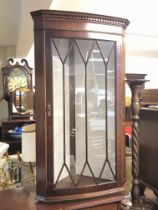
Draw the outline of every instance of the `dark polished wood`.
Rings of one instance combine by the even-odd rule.
[[[128,77],[127,81],[126,81],[130,88],[132,93],[131,105],[132,117],[132,175],[133,179],[132,180],[131,199],[130,208],[127,203],[127,209],[140,210],[144,209],[145,210],[153,209],[153,203],[144,197],[141,196],[142,190],[143,190],[140,185],[140,181],[139,177],[140,173],[140,151],[139,125],[140,115],[141,101],[140,103],[141,96],[141,92],[147,80],[143,79],[138,79],[132,78],[132,75],[128,75]]]
[[[38,202],[36,199],[36,195],[34,192],[30,192],[25,190],[17,189],[13,190],[7,190],[0,192],[0,204],[1,202],[0,208],[4,210],[53,210],[77,210],[81,209],[88,210],[114,210],[119,209],[119,201],[122,197],[117,196],[108,198],[105,200],[104,198],[94,199],[96,200],[76,201],[59,204],[54,204],[54,205],[46,203]]]
[[[139,177],[139,118],[140,120],[139,114],[141,105],[140,104],[140,93],[143,86],[146,81],[147,80],[143,79],[128,78],[128,80],[126,81],[130,88],[132,93],[131,105],[132,117],[132,178],[133,176],[132,183],[132,189],[131,191],[132,201],[138,203],[140,200],[140,196]]]
[[[150,108],[141,108],[140,115],[140,175],[139,177],[141,182],[146,186],[152,189],[158,197],[158,169],[157,165],[158,159],[158,109]]]
[[[28,87],[30,89],[32,89],[32,71],[33,69],[31,67],[30,68],[26,59],[21,59],[21,63],[13,61],[15,60],[11,58],[7,60],[6,65],[7,66],[2,67],[1,71],[2,71],[3,82],[4,94],[4,99],[9,100],[8,97],[10,97],[10,94],[8,88],[8,75],[9,77],[13,70],[15,69],[19,69],[24,72],[27,77]]]
[[[157,152],[158,143],[157,142],[157,135],[158,137],[157,129],[158,119],[157,121],[158,111],[157,107],[158,105],[158,89],[143,89],[141,92],[141,103],[142,107],[140,111],[140,174],[141,188],[141,192],[143,195],[146,187],[147,186],[152,189],[157,197],[158,197],[158,188],[157,181],[158,171],[156,166],[157,162],[156,162],[158,157]]]
[[[146,105],[146,107],[150,105],[158,105],[158,89],[143,89],[141,92],[141,105],[145,107]]]
[[[7,60],[6,65],[7,66],[2,67],[1,72],[2,70],[2,77],[4,94],[4,98],[8,103],[8,107],[9,119],[16,118],[25,118],[30,116],[30,114],[28,111],[25,115],[24,110],[22,110],[22,102],[27,98],[21,94],[21,88],[25,89],[25,91],[32,92],[33,90],[32,76],[33,70],[31,67],[30,68],[26,59],[21,59],[20,63],[11,58]],[[32,113],[34,110],[34,102],[33,93],[29,99],[29,103],[32,106],[27,109],[32,109]],[[18,95],[16,98],[16,91],[19,91]],[[16,104],[18,104],[18,109],[16,108]],[[13,105],[14,105],[14,109],[13,110]],[[15,108],[16,110],[15,112],[14,110]],[[26,100],[25,103],[27,103]]]
[[[36,88],[35,103],[36,119],[37,159],[37,198],[46,202],[72,201],[77,200],[93,198],[92,200],[82,201],[84,205],[77,208],[86,209],[90,208],[90,206],[83,206],[91,203],[91,209],[120,209],[120,204],[122,189],[125,180],[124,167],[124,132],[123,128],[124,116],[124,89],[125,85],[124,80],[125,72],[124,68],[125,64],[124,56],[125,52],[124,36],[126,27],[130,22],[126,19],[106,16],[82,13],[61,11],[38,10],[40,11],[31,12],[34,22],[35,54],[35,76]],[[116,109],[115,127],[116,145],[115,149],[116,157],[116,174],[113,175],[113,180],[102,183],[98,183],[91,170],[92,180],[95,179],[96,183],[89,185],[87,183],[84,185],[78,186],[73,183],[71,184],[70,188],[57,188],[54,182],[54,158],[53,156],[54,150],[53,133],[54,135],[53,124],[53,105],[55,99],[53,97],[53,82],[52,45],[54,46],[52,39],[59,38],[72,40],[74,44],[77,39],[84,40],[109,41],[115,43],[115,57],[114,61],[116,69],[115,76],[115,95],[116,99],[115,104]],[[74,73],[74,58],[69,59],[69,61],[72,77],[68,77],[71,83],[70,89],[75,86]],[[75,121],[74,117],[75,113],[72,107],[70,106],[71,111],[70,120],[71,118],[70,128],[74,128]],[[68,96],[73,105],[73,98],[75,93],[73,89]],[[102,202],[104,202],[97,207],[97,197],[102,197]],[[71,155],[74,155],[75,143],[70,148]],[[80,52],[79,53],[84,62],[85,68],[87,70],[87,64]],[[63,103],[65,103],[65,95],[63,94]],[[63,121],[65,126],[65,116],[63,116]],[[71,139],[73,142],[76,137],[74,136]],[[61,77],[64,78],[64,69]],[[87,109],[85,108],[85,115],[87,115]],[[84,86],[87,88],[86,79]],[[87,102],[85,98],[85,106],[86,108]],[[86,165],[88,161],[88,156],[86,159]],[[90,179],[86,178],[85,180],[91,181]],[[85,89],[85,95],[88,93]],[[74,129],[73,136],[76,133]],[[65,138],[63,141],[65,147]],[[73,51],[71,51],[71,55],[73,55]],[[65,155],[64,157],[64,165],[65,163]],[[67,205],[67,202],[62,206]],[[53,203],[53,210],[55,207]],[[101,174],[99,178],[101,180]],[[63,78],[63,83],[65,82]]]
[[[113,26],[117,27],[121,29],[126,29],[126,28],[129,24],[130,23],[128,19],[110,16],[86,13],[78,12],[61,11],[57,10],[40,10],[31,12],[31,13],[35,21],[34,29],[39,29],[58,29],[66,29],[66,28],[70,30],[77,29],[79,32],[79,29],[83,29],[87,31],[86,27],[84,26],[87,26],[82,24],[84,23],[89,23],[100,24],[109,26]],[[112,29],[108,31],[106,28],[103,28],[98,31],[102,31],[112,33]],[[60,22],[64,24],[59,25],[57,21],[62,21]],[[97,29],[93,27],[93,31],[97,31]],[[118,29],[114,29],[115,33]],[[56,24],[52,25],[52,20],[54,24],[55,23]],[[77,25],[80,27],[76,28],[76,26]]]
[[[145,78],[147,74],[135,73],[127,73],[125,74],[128,81],[128,79],[132,80],[130,79],[134,80],[141,79],[145,79]]]

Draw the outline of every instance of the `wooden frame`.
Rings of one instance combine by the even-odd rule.
[[[21,59],[21,63],[17,62],[16,62],[11,58],[7,60],[6,65],[6,66],[1,69],[2,71],[3,84],[4,94],[4,98],[8,103],[9,116],[10,120],[12,118],[22,117],[31,116],[27,113],[26,115],[24,115],[20,112],[14,113],[12,106],[13,107],[15,97],[12,96],[16,94],[14,94],[16,90],[19,90],[21,93],[20,88],[27,89],[27,91],[33,91],[32,78],[32,71],[33,69],[29,67],[27,60],[23,59]],[[22,78],[20,81],[19,78]],[[31,99],[34,100],[34,98]],[[12,78],[12,82],[11,80]]]

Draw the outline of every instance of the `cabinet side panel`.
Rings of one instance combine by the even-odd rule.
[[[118,38],[117,47],[117,77],[116,94],[117,112],[116,110],[117,116],[117,123],[116,121],[117,127],[117,170],[117,181],[118,186],[122,186],[124,182],[125,176],[125,149],[124,130],[124,102],[125,92],[124,87],[125,89],[125,83],[124,79],[125,77],[124,58],[124,47],[122,38],[121,36],[119,40]]]
[[[46,161],[46,140],[47,142],[46,135],[46,115],[45,111],[46,103],[46,83],[45,76],[46,78],[45,67],[45,58],[44,47],[45,49],[44,43],[45,35],[45,31],[35,31],[35,90],[36,88],[35,95],[35,105],[36,125],[36,153],[37,173],[36,177],[37,181],[37,194],[46,192],[46,166],[47,168]]]

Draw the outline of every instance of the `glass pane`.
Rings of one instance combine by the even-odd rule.
[[[87,117],[88,139],[88,161],[90,165],[95,177],[99,177],[103,164],[106,158],[106,137],[105,116],[105,110],[106,106],[105,99],[105,82],[106,66],[103,60],[102,54],[101,53],[97,45],[97,43],[96,42],[91,52],[88,63],[87,68]]]
[[[57,188],[72,188],[96,185],[106,183],[110,180],[114,180],[115,174],[115,155],[111,152],[115,153],[115,47],[114,42],[90,40],[58,39],[56,38],[52,40],[53,77],[53,116],[54,144],[54,183]]]
[[[94,44],[95,44],[94,40],[76,40],[76,42],[78,46],[82,56],[85,62],[87,62],[89,58],[90,53]],[[85,46],[86,43],[86,48]]]
[[[65,60],[68,52],[70,48],[70,44],[69,40],[65,39],[54,38],[53,40],[54,46],[55,44],[56,49],[58,52],[58,56],[60,56],[60,57],[62,64]]]
[[[53,96],[54,100],[53,107],[54,112],[53,115],[53,120],[54,140],[54,169],[55,167],[54,174],[54,182],[56,182],[58,176],[64,162],[64,152],[63,133],[63,78],[62,76],[63,72],[63,68],[62,63],[59,56],[53,43],[52,42],[52,46],[53,58],[52,56],[53,64]]]
[[[113,47],[111,53],[109,57],[107,68],[107,88],[108,98],[107,109],[108,119],[107,117],[108,125],[108,159],[113,170],[114,172],[115,170],[115,164],[116,166],[115,159],[116,156],[115,151],[115,130],[115,93],[115,64],[114,60],[115,54],[115,47]]]

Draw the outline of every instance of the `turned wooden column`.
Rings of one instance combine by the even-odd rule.
[[[148,80],[142,79],[127,79],[126,82],[129,86],[131,90],[132,96],[131,102],[132,120],[132,178],[133,176],[132,184],[132,188],[131,192],[132,202],[139,202],[140,198],[139,176],[139,121],[140,103],[140,93],[143,87],[144,87],[144,83]]]

